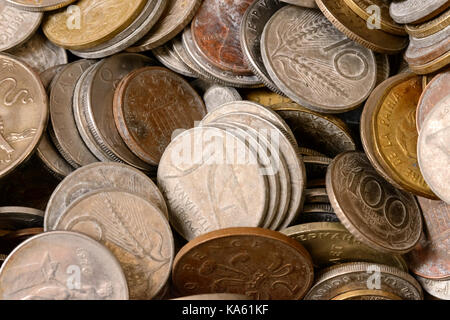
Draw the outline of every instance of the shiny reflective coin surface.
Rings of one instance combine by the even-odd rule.
[[[239,93],[235,88],[231,87],[226,87],[217,85],[213,85],[206,90],[203,96],[207,111],[211,112],[222,105],[226,103],[242,100],[242,98]]]
[[[428,279],[417,276],[416,277],[417,281],[421,284],[422,288],[428,293],[433,296],[443,300],[450,300],[450,280],[436,280]]]
[[[188,66],[183,62],[175,52],[173,47],[173,43],[170,42],[158,47],[151,51],[158,61],[166,67],[179,74],[190,77],[195,78],[196,74],[192,72]]]

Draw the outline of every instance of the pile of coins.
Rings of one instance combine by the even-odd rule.
[[[443,0],[418,1],[414,0],[282,0],[44,0],[40,1],[0,0],[0,189],[0,299],[49,300],[113,299],[248,300],[399,300],[450,299],[449,221],[450,213],[450,174],[449,1]]]

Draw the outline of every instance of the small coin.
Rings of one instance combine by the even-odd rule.
[[[42,13],[29,12],[7,5],[4,1],[0,1],[0,32],[2,36],[0,40],[0,51],[6,51],[18,47],[32,37],[40,25],[43,17]]]
[[[376,52],[390,54],[396,54],[408,46],[408,38],[399,36],[388,33],[380,29],[374,28],[369,28],[367,22],[359,17],[344,1],[331,1],[317,0],[317,4],[326,17],[334,24],[334,26],[350,38],[360,44]]]
[[[178,56],[175,52],[173,46],[173,42],[169,42],[152,50],[152,52],[156,59],[162,64],[173,71],[182,75],[194,78],[197,76]]]
[[[38,228],[43,226],[44,212],[40,210],[32,208],[24,207],[0,207],[0,229],[5,230],[12,230],[12,231],[29,228]]]
[[[275,13],[266,25],[261,40],[261,48],[263,61],[272,79],[280,90],[294,101],[304,106],[319,112],[330,113],[339,113],[353,109],[360,105],[368,96],[376,83],[376,64],[373,52],[353,42],[333,26],[319,11],[310,9],[292,6],[286,6]]]
[[[254,299],[262,300],[298,300],[304,296],[313,282],[313,268],[309,254],[298,242],[280,233],[260,228],[229,228],[208,233],[195,239],[182,248],[175,258],[172,274],[173,283],[177,291],[184,295],[215,293],[231,293],[244,294]],[[260,274],[264,269],[267,275],[264,281],[255,281],[255,276]],[[233,270],[231,274],[229,270]]]
[[[393,294],[396,299],[407,300],[423,300],[423,294],[420,284],[411,276],[407,273],[394,267],[375,263],[357,262],[353,262],[330,267],[322,271],[316,279],[316,283],[311,289],[305,297],[305,300],[331,300],[338,297],[346,292],[360,290],[368,290],[368,284],[371,280],[370,278],[376,271],[380,278],[380,288],[372,289],[370,296],[374,299],[386,297],[385,291],[389,293],[391,297]]]
[[[446,0],[431,0],[427,1],[426,6],[422,1],[418,0],[405,0],[401,1],[392,1],[390,4],[390,14],[393,19],[398,23],[404,24],[411,23],[417,24],[428,20],[432,18],[445,10],[449,7],[450,3]]]
[[[172,299],[173,300],[193,300],[197,301],[206,300],[220,300],[218,301],[227,300],[250,300],[249,296],[239,294],[221,293],[214,293],[210,294],[206,294],[194,295],[183,297]]]
[[[235,88],[231,87],[227,87],[216,85],[212,85],[207,89],[203,95],[203,99],[205,103],[207,111],[211,112],[216,109],[222,105],[226,103],[243,100],[239,93]]]
[[[38,144],[47,124],[48,118],[48,101],[46,93],[39,76],[27,65],[8,54],[0,54],[0,101],[3,101],[0,105],[0,177],[4,177],[11,172],[31,156]]]
[[[38,0],[40,1],[32,0],[4,0],[10,5],[23,10],[35,12],[48,11],[55,10],[66,6],[76,1],[77,0]]]
[[[408,271],[408,267],[401,255],[395,255],[383,253],[367,246],[356,239],[341,223],[333,222],[317,222],[293,226],[280,231],[302,244],[311,255],[313,262],[315,268],[323,268],[338,264],[349,262],[366,262],[383,264],[395,267],[406,272]]]
[[[280,2],[282,2],[286,3],[303,7],[314,8],[318,8],[316,3],[315,0],[280,0]]]
[[[302,213],[336,213],[330,203],[318,203],[316,204],[305,204],[303,208]]]
[[[68,15],[72,12],[62,9],[48,14],[43,24],[42,28],[47,38],[54,43],[60,46],[68,49],[79,50],[91,48],[111,39],[127,27],[139,14],[147,1],[141,0],[130,0],[126,1],[116,0],[81,0],[77,2],[77,14],[83,18],[77,23],[75,18],[68,21]]]
[[[162,45],[173,38],[189,24],[202,2],[199,0],[169,0],[162,16],[160,19],[147,35],[146,35],[132,47],[127,49],[128,52],[137,52],[150,50]]]
[[[89,237],[74,232],[50,232],[38,235],[24,242],[12,252],[4,262],[0,270],[0,299],[5,300],[128,300],[128,287],[122,270],[116,258],[103,246]],[[84,271],[80,289],[76,289],[66,286],[75,271],[74,266],[89,272]]]
[[[147,200],[137,195],[114,189],[104,189],[87,194],[73,202],[58,220],[55,226],[55,230],[63,230],[79,232],[87,235],[105,245],[117,258],[123,269],[127,280],[131,299],[149,300],[156,296],[164,287],[170,275],[174,253],[174,243],[170,227],[167,220],[159,209]]]
[[[423,123],[425,119],[432,109],[443,99],[449,94],[450,90],[450,69],[437,75],[428,83],[423,92],[418,103],[416,114],[416,124],[418,132],[420,132]]]
[[[450,23],[450,10],[446,10],[441,14],[437,17],[429,21],[417,25],[407,24],[405,27],[406,31],[412,36],[418,38],[423,38],[431,35],[447,27]]]
[[[335,156],[341,152],[355,150],[356,145],[351,135],[350,130],[345,123],[338,118],[330,115],[323,115],[313,111],[306,109],[295,103],[284,103],[271,106],[286,122],[294,133],[297,139],[299,146],[313,149],[329,156]]]
[[[80,197],[87,193],[106,188],[113,188],[138,195],[148,200],[155,205],[168,217],[167,207],[164,199],[161,193],[151,179],[141,172],[131,167],[124,164],[108,162],[110,163],[96,163],[82,167],[65,178],[57,187],[54,191],[49,201],[45,211],[44,227],[45,231],[49,231],[53,230],[58,219],[66,210],[69,205]]]
[[[450,280],[436,280],[428,279],[417,276],[416,277],[416,278],[421,285],[424,290],[431,295],[440,299],[446,300],[450,300]]]
[[[383,252],[401,254],[412,250],[419,240],[422,233],[422,221],[419,207],[413,195],[397,189],[385,181],[373,168],[363,152],[345,152],[336,157],[328,169],[326,177],[326,187],[332,206],[343,225],[360,241],[373,248]]]
[[[285,103],[292,102],[292,100],[284,96],[285,95],[278,94],[266,88],[255,88],[253,89],[241,89],[240,92],[244,100],[252,101],[264,106],[269,107],[281,103]]]
[[[205,105],[200,97],[192,87],[182,78],[168,69],[157,67],[147,67],[135,70],[122,79],[115,91],[113,107],[114,118],[118,132],[132,152],[142,160],[152,165],[157,165],[163,153],[170,141],[175,130],[193,128],[196,121],[200,121],[206,113]]]

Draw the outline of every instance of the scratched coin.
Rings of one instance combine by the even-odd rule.
[[[301,105],[320,112],[331,113],[339,113],[353,109],[360,105],[368,96],[376,84],[376,64],[373,52],[353,42],[338,30],[317,10],[291,6],[287,6],[277,11],[265,26],[261,41],[262,58],[269,74],[279,89],[290,98]]]
[[[9,54],[0,54],[0,177],[4,177],[31,156],[38,144],[47,124],[48,118],[48,101],[46,93],[39,76],[25,64]]]
[[[417,281],[421,284],[422,288],[428,293],[433,296],[443,300],[450,300],[450,280],[436,280],[423,278],[419,276],[416,276]]]
[[[207,110],[207,112],[211,112],[216,109],[222,105],[226,103],[243,100],[239,93],[235,88],[231,87],[227,87],[216,85],[212,85],[207,89],[203,95],[203,99]]]
[[[255,227],[262,224],[266,215],[269,197],[267,179],[262,173],[256,153],[237,137],[225,130],[209,127],[198,127],[189,130],[177,136],[169,145],[162,156],[158,169],[157,177],[158,183],[166,199],[169,210],[169,220],[176,231],[186,239],[190,240],[202,234],[215,230],[230,227],[248,226]]]
[[[323,268],[338,264],[349,262],[365,262],[378,263],[395,267],[406,272],[408,271],[408,267],[401,255],[383,253],[367,246],[356,239],[341,223],[333,222],[316,222],[296,225],[280,231],[302,244],[311,255],[313,262],[315,268]]]
[[[76,1],[77,0],[38,0],[40,1],[32,0],[4,0],[12,6],[16,7],[23,10],[36,12],[47,11],[55,10],[66,6]]]
[[[157,165],[165,149],[170,142],[173,132],[178,129],[188,129],[194,127],[195,122],[201,120],[206,113],[205,105],[200,97],[192,87],[181,77],[165,68],[157,67],[148,67],[138,69],[124,77],[118,85],[115,91],[113,106],[114,118],[118,132],[132,152],[143,161],[152,165]]]
[[[370,296],[365,299],[376,300],[387,296],[391,299],[402,300],[423,300],[423,293],[420,284],[410,275],[404,271],[391,266],[379,264],[363,262],[355,262],[337,265],[330,267],[322,271],[317,278],[314,285],[305,297],[305,300],[332,300],[337,298],[347,292],[352,291],[359,291],[361,296],[368,295],[363,292],[367,290],[370,283],[372,287]],[[376,271],[379,276],[379,281],[380,287],[376,287],[371,277]],[[354,299],[359,299],[363,298],[355,295]]]
[[[393,19],[398,23],[404,24],[408,23],[412,23],[416,24],[430,19],[442,12],[448,8],[450,4],[447,0],[431,0],[427,1],[426,6],[422,1],[418,0],[404,0],[400,1],[392,1],[390,4],[390,14]]]
[[[373,168],[363,152],[345,152],[336,157],[328,168],[326,179],[326,187],[333,207],[337,215],[345,227],[360,241],[373,248],[383,252],[401,254],[412,250],[419,240],[422,233],[422,220],[419,207],[413,195],[397,189],[385,181]]]
[[[310,255],[298,242],[278,232],[257,228],[229,228],[208,233],[191,241],[181,249],[175,258],[172,276],[174,287],[183,295],[188,295],[212,293],[225,293],[244,294],[254,299],[261,300],[297,300],[302,298],[311,286],[313,281],[313,268]]]
[[[124,164],[110,162],[108,163],[96,163],[82,167],[66,177],[55,189],[49,201],[45,211],[44,227],[45,231],[49,231],[53,230],[58,219],[66,210],[69,205],[80,197],[87,193],[106,188],[113,188],[135,194],[140,196],[154,204],[168,217],[167,207],[164,199],[161,193],[151,179],[141,172],[131,167]]]
[[[2,36],[0,38],[0,51],[5,51],[19,46],[32,37],[40,25],[43,17],[42,13],[29,12],[7,5],[4,1],[0,1],[0,32]]]
[[[168,222],[161,211],[149,201],[137,195],[114,189],[105,189],[92,192],[81,197],[72,203],[57,221],[54,229],[79,232],[87,235],[105,245],[119,261],[127,279],[131,299],[149,300],[156,296],[164,287],[170,275],[174,253],[174,243],[172,233]]]
[[[122,270],[116,258],[102,245],[87,236],[72,232],[58,232],[40,234],[24,242],[13,251],[3,264],[0,270],[0,299],[5,300],[128,300],[128,287]],[[78,272],[82,278],[80,288],[74,281],[73,274]]]

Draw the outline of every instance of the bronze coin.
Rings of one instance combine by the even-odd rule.
[[[157,165],[164,151],[170,142],[174,131],[178,129],[186,129],[194,127],[195,121],[200,121],[206,114],[206,108],[201,98],[191,86],[182,78],[168,69],[159,67],[145,67],[134,71],[124,78],[119,84],[115,93],[113,109],[115,122],[120,134],[129,148],[142,160],[153,165]]]
[[[311,287],[313,280],[313,267],[311,257],[300,243],[278,232],[259,228],[229,228],[211,232],[198,237],[182,248],[175,258],[172,274],[172,279],[176,290],[182,295],[190,295],[212,293],[223,293],[244,294],[258,300],[301,299]]]
[[[422,210],[424,221],[424,235],[421,239],[418,244],[407,256],[410,268],[413,273],[425,278],[439,280],[450,279],[450,261],[449,257],[450,247],[450,241],[448,234],[450,227],[450,205],[442,201],[429,200],[429,199],[418,197],[419,204]]]
[[[246,10],[253,0],[234,0],[230,1],[216,0],[205,0],[198,11],[191,24],[191,29],[194,42],[201,53],[210,63],[223,70],[232,72],[237,74],[248,75],[253,74],[245,60],[240,41],[240,28],[242,20]]]

